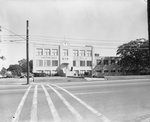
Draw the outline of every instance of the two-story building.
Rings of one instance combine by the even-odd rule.
[[[49,75],[55,75],[53,74],[58,73],[62,76],[71,75],[78,75],[76,76],[86,73],[84,72],[88,72],[91,73],[93,68],[94,60],[94,48],[91,46],[72,46],[66,42],[61,43],[63,44],[57,45],[34,45],[33,66],[33,72],[42,73],[44,72],[45,73]]]

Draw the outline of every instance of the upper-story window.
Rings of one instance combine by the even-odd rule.
[[[108,60],[104,60],[104,65],[108,65],[108,63],[109,65]]]
[[[101,65],[102,63],[102,61],[98,59],[99,60],[95,60],[97,61],[97,65]]]
[[[36,50],[36,54],[39,55],[43,55],[43,49],[41,48],[37,48]]]
[[[92,51],[91,50],[87,50],[86,52],[86,56],[88,56],[88,57],[92,56]]]
[[[111,60],[111,64],[115,64],[115,60]]]
[[[73,56],[78,56],[79,54],[78,55],[78,50],[73,50]]]
[[[52,49],[52,56],[58,56],[58,49]]]
[[[44,55],[50,55],[50,49],[44,49]]]
[[[68,56],[68,49],[63,49],[63,56]]]
[[[85,50],[80,50],[80,56],[85,56]]]

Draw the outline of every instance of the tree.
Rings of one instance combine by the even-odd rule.
[[[23,73],[27,72],[27,63],[26,59],[23,59],[18,61],[20,67],[21,66],[22,67],[22,71]],[[33,70],[33,60],[30,60],[29,63],[30,72],[34,71]]]
[[[7,71],[7,69],[3,67],[1,71],[0,72],[1,75],[4,76],[6,75]]]
[[[135,71],[136,74],[139,74],[143,72],[146,73],[150,72],[150,61],[148,45],[148,40],[147,40],[143,38],[139,39],[137,39],[133,41],[131,41],[128,43],[122,44],[122,45],[118,47],[117,54],[118,55],[121,57],[121,65],[124,70],[130,70]]]
[[[29,62],[30,72],[33,73],[33,60],[30,60]]]
[[[12,75],[16,76],[20,76],[22,72],[22,67],[20,65],[16,64],[14,65],[10,65],[8,69],[7,70],[12,72]]]
[[[3,56],[1,56],[0,59],[4,60],[7,59]]]

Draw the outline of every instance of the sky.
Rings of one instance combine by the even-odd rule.
[[[118,46],[133,40],[140,38],[144,38],[148,39],[147,14],[147,4],[145,0],[0,0],[0,24],[1,28],[0,35],[0,56],[3,55],[5,56],[6,60],[0,62],[0,66],[3,66],[7,68],[10,64],[17,64],[20,59],[26,58],[26,47],[25,43],[26,29],[26,21],[29,20],[29,38],[30,60],[33,56],[32,48],[34,44],[44,44],[49,45],[56,44],[60,45],[63,41],[67,41],[71,45],[90,45],[94,46],[96,52],[100,54],[100,56],[116,56],[116,51]]]

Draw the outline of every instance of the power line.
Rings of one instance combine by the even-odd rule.
[[[25,38],[13,32],[6,28],[2,26],[1,27],[11,33],[12,33],[17,36],[25,40],[27,40]]]

